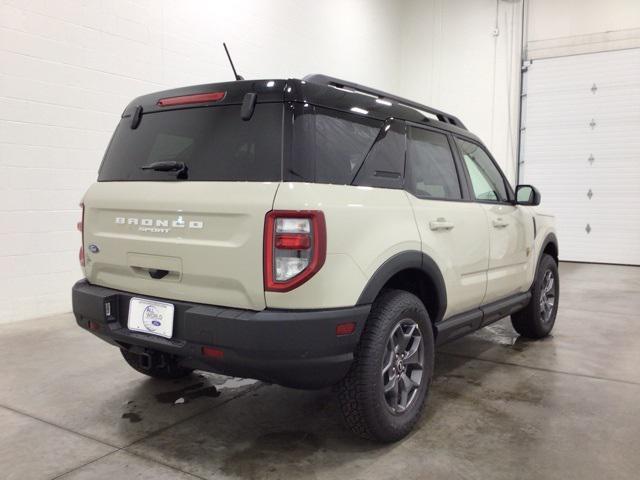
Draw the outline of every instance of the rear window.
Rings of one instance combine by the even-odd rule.
[[[188,180],[199,181],[281,181],[282,127],[283,103],[258,104],[250,121],[243,121],[240,117],[240,105],[233,105],[184,109],[144,114],[137,129],[130,129],[131,118],[123,118],[115,132],[100,169],[98,181],[164,181],[176,180],[177,173],[140,169],[154,162],[172,161],[183,162],[188,168]]]

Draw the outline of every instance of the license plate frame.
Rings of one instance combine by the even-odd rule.
[[[131,297],[129,304],[129,308],[127,326],[129,330],[158,336],[169,339],[173,338],[173,332],[175,308],[174,304],[166,302],[162,302],[138,297]]]

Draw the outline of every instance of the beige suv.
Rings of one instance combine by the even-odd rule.
[[[303,79],[239,81],[182,88],[138,97],[125,109],[100,167],[98,180],[84,195],[80,259],[86,277],[73,287],[73,309],[79,325],[119,348],[128,364],[151,377],[171,379],[186,376],[196,369],[261,380],[297,388],[319,388],[336,385],[347,426],[361,436],[390,442],[405,436],[416,423],[423,408],[433,373],[434,347],[509,315],[517,332],[533,339],[548,335],[554,325],[559,296],[558,249],[552,217],[536,212],[541,197],[534,187],[521,185],[514,192],[485,146],[454,116],[393,95],[318,74]]]

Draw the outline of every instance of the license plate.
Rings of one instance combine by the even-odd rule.
[[[128,319],[128,328],[133,331],[147,333],[171,339],[173,332],[174,304],[159,302],[135,297],[130,300]]]

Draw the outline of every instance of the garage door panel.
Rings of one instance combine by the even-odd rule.
[[[540,60],[534,61],[527,71],[526,116],[523,120],[523,148],[520,182],[535,184],[542,192],[541,209],[556,215],[562,259],[611,263],[640,264],[640,134],[640,50],[636,49]]]
[[[544,129],[548,124],[549,119],[553,119],[557,130],[578,132],[586,134],[590,133],[595,136],[600,135],[603,129],[610,131],[620,129],[629,130],[640,125],[640,108],[629,107],[620,102],[604,102],[600,105],[595,105],[591,108],[583,108],[571,111],[572,106],[561,104],[551,105],[546,109],[537,111],[529,108],[527,113],[528,117],[526,128],[531,130],[535,133],[535,129]],[[625,98],[625,102],[640,102],[640,94],[636,97]],[[527,99],[529,101],[536,101],[535,97]],[[577,97],[576,102],[581,102]]]
[[[591,147],[599,147],[601,151],[597,152],[599,156],[618,156],[622,155],[635,158],[637,149],[640,145],[640,139],[636,137],[640,128],[640,122],[629,122],[620,126],[603,124],[603,120],[599,119],[600,124],[596,127],[597,131],[589,131],[582,125],[569,125],[559,126],[554,132],[536,133],[536,130],[548,129],[548,125],[528,126],[526,131],[527,141],[532,144],[526,146],[527,152],[541,154],[580,156]],[[570,146],[572,150],[565,150]]]
[[[601,120],[601,125],[612,125],[625,126],[628,121],[640,122],[638,118],[640,114],[640,86],[633,89],[627,88],[614,91],[607,90],[594,95],[587,91],[578,93],[567,94],[561,93],[545,96],[539,95],[536,104],[528,106],[527,117],[527,127],[547,122],[551,115],[561,129],[573,124],[588,128],[589,119],[585,123],[584,119],[596,118]]]
[[[636,73],[640,66],[640,59],[635,50],[621,50],[592,54],[551,58],[533,62],[537,64],[544,62],[544,69],[539,69],[536,75],[540,80],[528,88],[528,93],[551,90],[574,90],[577,86],[586,84],[590,86],[593,82],[605,84],[636,83]]]

